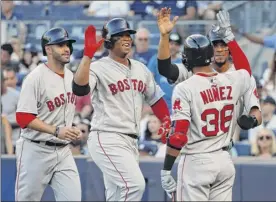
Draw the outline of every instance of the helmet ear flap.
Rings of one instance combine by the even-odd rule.
[[[183,53],[182,54],[182,64],[186,67],[188,71],[191,71],[192,69],[189,65],[187,56]]]
[[[103,26],[102,33],[102,38],[106,39],[104,41],[104,47],[107,49],[112,49],[113,45],[110,39],[110,36],[108,36],[108,31],[105,26]]]

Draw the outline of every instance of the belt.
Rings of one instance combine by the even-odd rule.
[[[138,136],[137,135],[129,134],[125,134],[128,136],[135,139],[138,139]]]
[[[51,146],[65,146],[68,144],[60,143],[56,143],[48,141],[44,142],[46,144],[44,145]],[[38,144],[39,144],[43,141],[40,141],[32,140],[30,141]]]
[[[222,147],[222,150],[225,151],[230,151],[234,145],[233,141],[231,141],[231,142],[228,146]]]

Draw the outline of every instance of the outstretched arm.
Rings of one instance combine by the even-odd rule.
[[[239,46],[235,40],[235,37],[231,29],[229,13],[227,11],[223,10],[224,11],[220,11],[217,15],[217,19],[219,23],[219,27],[214,28],[215,31],[222,37],[224,41],[228,46],[234,62],[236,70],[243,69],[245,69],[251,76],[251,70],[250,65],[244,53]]]
[[[73,93],[78,96],[82,96],[86,95],[90,92],[89,81],[89,72],[91,60],[97,50],[101,45],[103,43],[103,39],[97,43],[96,40],[96,30],[94,26],[90,25],[91,26],[88,26],[85,32],[85,41],[84,54],[77,71],[75,74],[72,84]]]
[[[158,69],[160,74],[173,81],[176,81],[179,75],[179,71],[177,66],[171,64],[171,60],[169,44],[169,35],[170,33],[173,29],[175,25],[178,18],[178,16],[174,17],[175,18],[171,21],[170,19],[171,9],[163,8],[158,12],[157,17],[157,21],[160,33],[160,39],[158,49]]]

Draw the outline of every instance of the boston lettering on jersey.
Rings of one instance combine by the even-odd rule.
[[[130,86],[132,85],[134,90],[136,90],[142,93],[144,93],[146,89],[146,85],[143,81],[135,79],[131,79],[131,85],[129,84],[129,80],[127,79],[122,80],[124,81],[119,80],[116,84],[112,83],[108,85],[110,90],[112,93],[112,95],[114,95],[118,93],[118,91],[123,92],[126,90],[130,90]]]
[[[201,97],[204,103],[205,104],[206,104],[217,101],[226,100],[231,100],[232,98],[232,86],[226,86],[216,87],[216,86],[211,88],[200,92]]]
[[[64,94],[60,94],[60,95],[54,98],[54,100],[50,100],[46,102],[47,105],[50,112],[54,110],[54,109],[59,107],[65,104],[65,96]],[[76,100],[77,96],[74,94],[70,92],[67,92],[67,103],[71,103],[75,105],[76,105]]]

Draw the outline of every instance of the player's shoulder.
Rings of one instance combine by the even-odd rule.
[[[146,65],[139,61],[134,59],[129,58],[129,60],[131,64],[132,67],[136,68],[139,67],[137,68],[142,68],[147,69]]]
[[[45,64],[43,63],[41,63],[29,73],[25,76],[24,81],[34,82],[40,80],[43,75],[46,75],[44,74]]]

